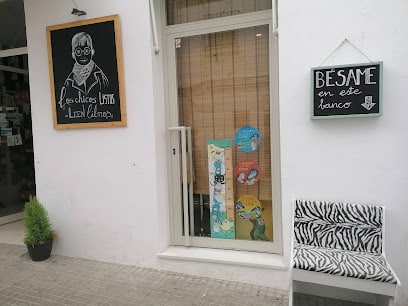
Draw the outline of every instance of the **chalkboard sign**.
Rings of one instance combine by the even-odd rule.
[[[120,28],[118,15],[104,17],[57,25],[47,26],[47,36],[52,103],[54,128],[59,129],[120,126],[126,126],[126,119],[121,52]]]
[[[318,119],[327,118],[350,117],[377,116],[382,115],[382,101],[381,96],[382,92],[382,62],[374,62],[376,63],[358,64],[337,66],[312,68],[312,119]]]

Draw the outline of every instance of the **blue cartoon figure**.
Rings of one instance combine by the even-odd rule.
[[[235,135],[235,140],[236,144],[241,151],[246,152],[252,152],[256,150],[260,146],[261,142],[261,137],[259,132],[255,127],[249,126],[244,126],[237,131]]]
[[[250,147],[251,145],[251,150],[254,151],[258,148],[259,142],[260,137],[258,133],[253,134],[250,138],[251,140]]]
[[[227,211],[227,198],[226,191],[228,182],[226,169],[226,155],[231,153],[232,140],[228,139],[210,139],[208,142],[208,163],[209,185],[210,211],[210,221],[211,237],[220,238],[235,238],[235,222],[233,216],[233,207],[229,206]]]
[[[225,183],[225,176],[223,173],[223,161],[224,155],[221,151],[216,151],[215,153],[214,151],[213,164],[213,180],[211,184],[212,185],[214,186],[214,193],[219,193],[222,191],[222,187]]]

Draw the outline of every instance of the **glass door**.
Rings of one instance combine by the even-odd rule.
[[[34,159],[31,124],[31,109],[29,93],[28,70],[28,64],[26,48],[17,48],[0,52],[7,55],[0,58],[0,225],[22,219],[24,204],[29,198],[35,194]],[[15,55],[8,56],[10,53]]]
[[[14,0],[12,1],[0,1],[0,19],[2,23],[0,30],[0,225],[22,219],[24,204],[28,197],[35,194],[34,164],[31,127],[31,108],[29,94],[28,63],[24,8],[24,0]]]
[[[170,131],[173,200],[172,215],[175,244],[253,250],[273,251],[278,239],[272,187],[273,168],[271,155],[272,149],[271,135],[270,50],[270,23],[190,35],[169,36],[167,48],[171,50],[169,57],[169,86],[170,104],[169,109],[171,126]]]

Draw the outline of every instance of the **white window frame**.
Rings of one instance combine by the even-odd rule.
[[[176,59],[175,39],[185,37],[239,29],[263,25],[269,25],[269,37],[270,85],[270,113],[271,141],[272,195],[273,241],[266,242],[262,241],[251,241],[232,239],[221,239],[208,237],[184,236],[181,223],[183,218],[180,206],[183,195],[179,192],[182,178],[180,171],[181,157],[178,151],[174,156],[172,143],[179,143],[180,139],[178,135],[169,131],[168,142],[169,190],[170,214],[170,229],[171,245],[180,246],[186,246],[253,251],[269,253],[282,254],[282,220],[281,187],[280,156],[279,108],[278,91],[278,45],[277,36],[274,32],[273,16],[272,9],[214,19],[174,25],[164,27],[164,34],[165,50],[164,61],[167,125],[168,129],[178,126],[177,72]]]

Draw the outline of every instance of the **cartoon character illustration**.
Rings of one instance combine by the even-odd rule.
[[[231,211],[231,207],[227,207],[228,202],[227,199],[227,186],[228,176],[226,162],[226,157],[232,144],[232,141],[228,139],[218,139],[214,140],[208,140],[208,152],[209,186],[210,208],[210,215],[211,237],[222,238],[235,238],[235,225],[233,207],[232,208],[232,218],[227,214]],[[232,189],[230,186],[228,190]]]
[[[269,241],[265,234],[265,221],[262,215],[263,208],[262,208],[258,206],[251,210],[251,215],[249,219],[253,226],[252,230],[250,231],[250,235],[253,241],[254,240],[258,240]]]
[[[212,218],[214,222],[214,223],[221,224],[221,217],[222,219],[221,212],[221,204],[222,204],[220,201],[219,202],[215,196],[213,199],[213,204],[211,214]]]
[[[75,103],[96,103],[98,96],[102,89],[107,88],[109,84],[109,81],[107,77],[98,65],[92,60],[95,53],[93,46],[92,39],[90,35],[84,32],[78,32],[72,38],[71,47],[72,52],[71,55],[75,62],[71,72],[66,79],[61,89],[60,96],[58,103],[61,108],[65,109],[65,106]]]
[[[256,183],[260,178],[260,173],[258,164],[253,160],[242,160],[237,163],[237,164],[234,171],[235,175],[237,181],[244,185],[252,185]]]
[[[247,180],[245,176],[245,173],[241,172],[242,173],[239,173],[237,177],[237,181],[243,184],[245,184]]]
[[[220,160],[218,158],[214,163],[214,181],[215,183],[219,183],[224,184],[225,182],[225,177],[222,173],[222,164]]]
[[[262,213],[264,209],[261,207],[261,203],[255,197],[251,196],[245,196],[244,200],[236,202],[236,213],[241,219],[250,221],[252,225],[252,228],[250,232],[250,236],[252,240],[258,240],[269,241],[268,237],[265,234],[265,221],[263,217]]]
[[[243,172],[239,173],[237,177],[236,178],[239,183],[246,185],[252,185],[257,181],[258,171],[257,169],[251,169],[248,173],[247,177],[246,174]]]
[[[221,229],[225,232],[233,231],[234,229],[234,222],[231,220],[225,219],[221,224]]]
[[[213,156],[213,168],[214,178],[211,184],[214,186],[214,191],[218,193],[222,191],[222,185],[225,184],[225,177],[223,174],[224,169],[223,163],[224,153],[221,151],[214,151],[212,152]]]
[[[259,134],[256,133],[254,134],[250,137],[251,142],[250,147],[251,145],[251,150],[254,151],[258,148],[259,142]]]
[[[260,146],[261,142],[261,137],[260,133],[255,127],[249,126],[244,126],[242,127],[236,131],[235,137],[235,141],[237,146],[241,151],[249,153],[255,151]]]
[[[258,175],[258,170],[256,169],[251,169],[248,174],[247,179],[250,181],[254,180]]]

